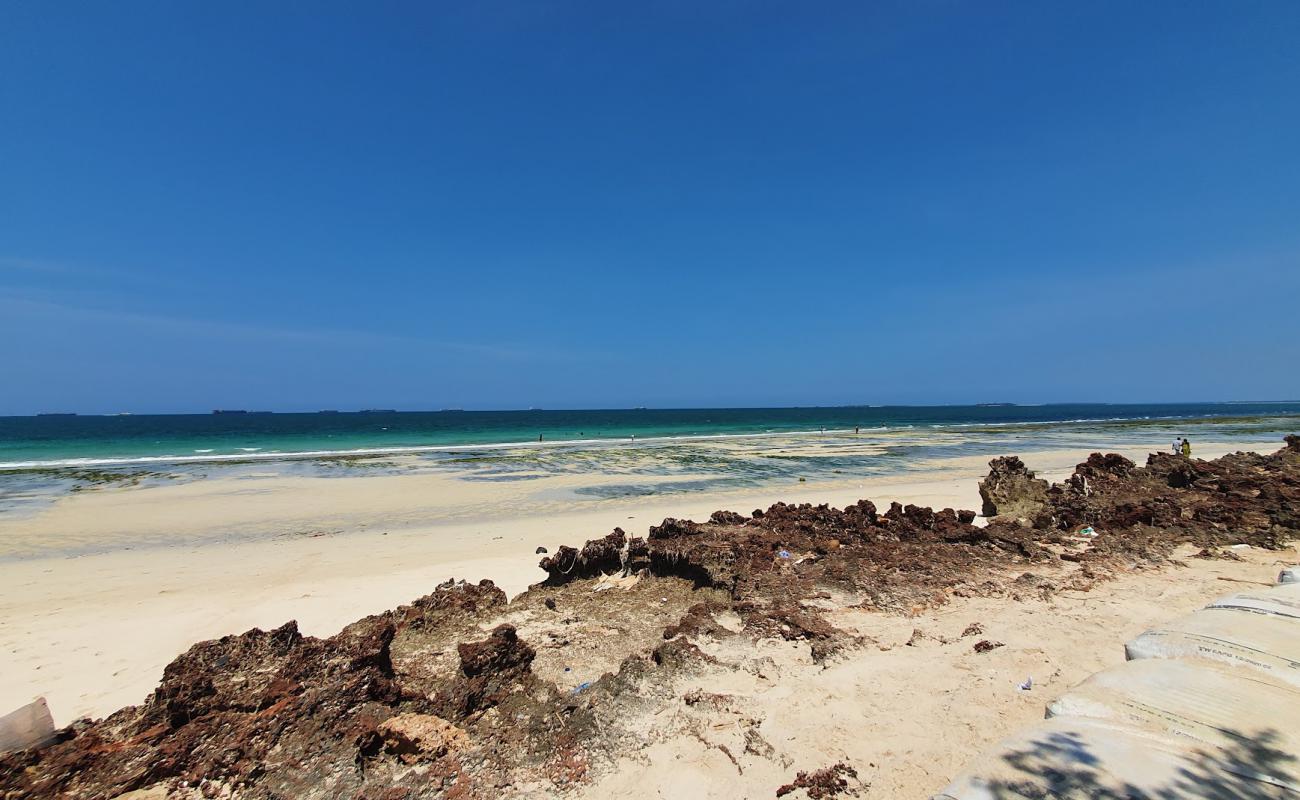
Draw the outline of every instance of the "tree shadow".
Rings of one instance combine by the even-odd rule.
[[[1023,800],[1027,798],[1086,798],[1090,800],[1297,800],[1300,792],[1287,786],[1297,786],[1297,756],[1276,747],[1281,737],[1276,729],[1264,729],[1250,736],[1234,730],[1222,730],[1233,742],[1222,749],[1196,742],[1183,753],[1187,763],[1177,768],[1174,775],[1158,785],[1135,785],[1129,781],[1141,780],[1141,775],[1117,775],[1108,769],[1104,757],[1094,752],[1084,738],[1072,732],[1052,732],[1033,742],[1031,746],[1008,753],[1002,757],[1015,775],[986,780],[984,796],[1001,800]],[[1140,753],[1133,752],[1132,759],[1140,759]]]

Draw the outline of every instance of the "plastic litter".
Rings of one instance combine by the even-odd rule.
[[[1280,571],[1277,581],[1278,584],[1291,584],[1300,583],[1300,566],[1292,566],[1284,569]]]
[[[792,556],[788,550],[783,549],[778,552],[778,557],[782,559],[790,559]]]
[[[576,687],[572,690],[572,694],[576,695],[591,687],[591,682],[583,682]]]
[[[1094,528],[1090,526],[1086,526],[1079,530],[1079,535],[1090,537],[1094,537],[1098,535]]]
[[[1018,685],[1018,689],[1021,691],[1028,691],[1032,690],[1033,684],[1032,676],[1028,676],[1026,680]]]

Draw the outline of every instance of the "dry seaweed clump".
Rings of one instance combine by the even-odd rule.
[[[849,779],[857,779],[857,771],[841,762],[826,768],[812,772],[798,772],[794,781],[781,787],[776,790],[776,797],[783,797],[801,789],[806,791],[807,797],[811,800],[821,800],[838,796],[842,794],[858,794],[850,788]]]
[[[645,741],[625,720],[684,700],[674,681],[715,664],[720,640],[790,642],[817,664],[849,657],[862,642],[834,625],[831,611],[851,606],[908,614],[957,596],[1042,597],[1062,588],[1085,589],[1120,568],[1165,562],[1176,545],[1193,544],[1215,557],[1237,542],[1277,548],[1300,531],[1300,438],[1291,436],[1285,448],[1271,455],[1240,453],[1209,461],[1154,454],[1143,467],[1117,455],[1093,454],[1065,482],[1044,488],[1017,460],[995,461],[991,503],[1016,505],[1017,512],[977,527],[974,512],[893,504],[882,514],[867,500],[845,507],[778,504],[752,513],[716,512],[706,522],[666,519],[642,539],[617,529],[580,547],[563,547],[540,562],[548,578],[511,602],[492,582],[447,582],[411,604],[360,620],[329,639],[301,635],[295,623],[197,644],[170,663],[153,695],[100,721],[76,721],[48,747],[0,755],[0,798],[108,799],[143,789],[158,797],[321,798],[490,798],[556,795],[614,768],[618,758]],[[857,791],[854,767],[843,763],[795,777],[777,796],[802,790],[815,799]],[[727,703],[723,695],[687,692],[686,705]],[[744,745],[759,754],[772,750],[757,739]],[[977,638],[983,630],[972,623],[961,635]],[[973,648],[991,651],[998,643],[980,639]]]

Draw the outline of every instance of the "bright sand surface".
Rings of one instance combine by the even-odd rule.
[[[861,797],[926,798],[939,791],[981,753],[1013,732],[1043,720],[1045,705],[1093,673],[1124,662],[1123,643],[1147,629],[1204,607],[1216,598],[1273,584],[1281,565],[1297,563],[1298,550],[1267,551],[1243,546],[1233,550],[1241,561],[1192,558],[1197,548],[1184,546],[1177,554],[1185,566],[1122,574],[1087,591],[1062,590],[1047,598],[955,598],[944,606],[913,616],[879,614],[847,606],[829,610],[828,621],[867,640],[844,657],[813,664],[806,643],[770,639],[753,642],[738,638],[702,642],[701,648],[717,662],[675,677],[661,694],[668,698],[621,722],[643,734],[644,745],[621,758],[616,768],[576,794],[579,798],[698,798],[702,800],[767,799],[799,771],[811,772],[841,762],[858,771],[852,786],[870,785]],[[972,645],[983,639],[1003,644],[989,653],[976,653]],[[1271,724],[1286,725],[1296,714],[1279,708]],[[962,635],[972,622],[981,625],[981,633]],[[707,698],[692,705],[682,699],[702,694]],[[1051,576],[1050,568],[1035,567],[1034,572]],[[1019,688],[1032,678],[1030,690]]]
[[[37,514],[0,520],[0,713],[45,695],[58,725],[86,715],[98,717],[146,698],[170,660],[197,641],[296,619],[305,634],[329,636],[349,622],[422,596],[446,578],[491,579],[513,596],[544,576],[537,565],[536,546],[578,545],[617,526],[639,536],[667,516],[702,519],[721,507],[747,512],[777,501],[849,504],[864,496],[885,508],[890,500],[939,507],[980,508],[976,483],[987,471],[986,457],[931,460],[897,476],[818,483],[780,483],[753,490],[609,499],[574,496],[572,487],[602,481],[601,475],[555,475],[524,482],[474,482],[443,474],[384,475],[334,478],[270,477],[254,481],[218,478],[147,488],[108,488],[69,494]],[[1043,478],[1060,479],[1089,454],[1087,449],[1019,453]],[[1209,459],[1239,446],[1198,444],[1197,455]],[[897,692],[912,692],[917,676],[899,672]],[[1121,450],[1140,464],[1151,447]],[[1053,628],[1051,614],[1039,613],[1034,624]],[[1106,631],[1117,648],[1125,631]],[[1067,662],[1073,657],[1066,641],[1058,657]]]

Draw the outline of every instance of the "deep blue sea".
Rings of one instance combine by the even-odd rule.
[[[0,417],[0,470],[66,467],[202,463],[226,461],[309,459],[335,456],[435,453],[460,449],[562,444],[570,449],[582,443],[649,442],[715,437],[861,431],[872,434],[899,431],[942,433],[964,428],[973,440],[1042,438],[1049,447],[1054,436],[1067,435],[1076,444],[1092,435],[1098,446],[1130,437],[1157,440],[1165,434],[1248,442],[1279,440],[1282,434],[1300,430],[1300,403],[1193,403],[1136,405],[1074,404],[1024,406],[950,406],[706,409],[573,410],[305,413],[244,413],[168,415]]]

